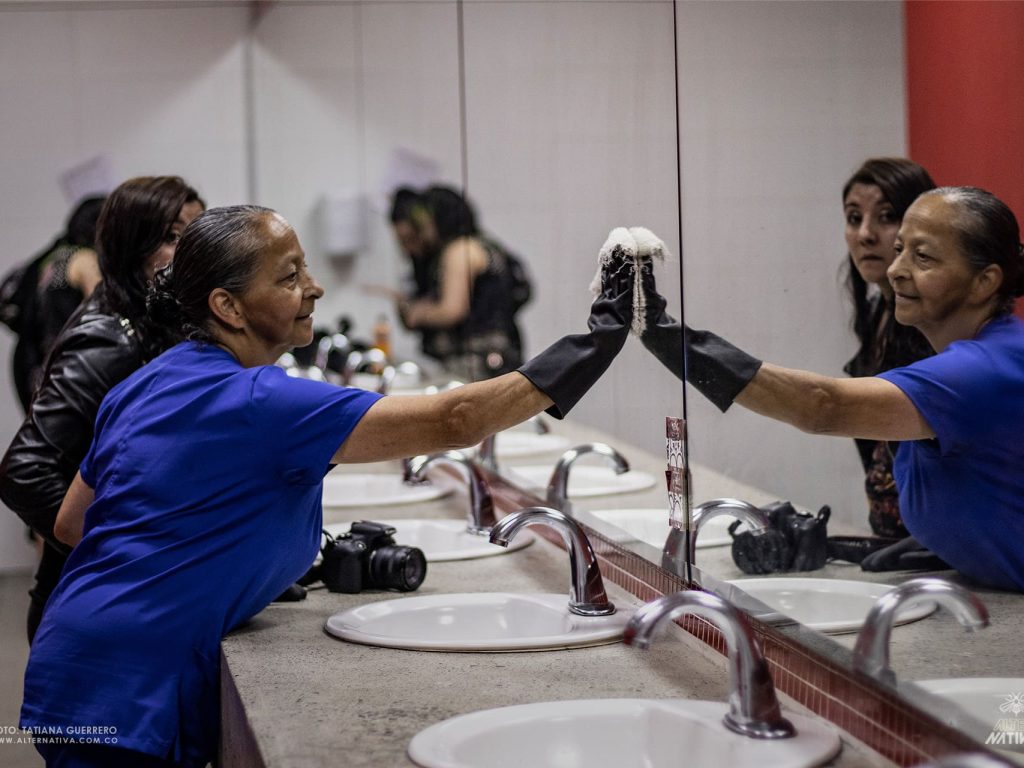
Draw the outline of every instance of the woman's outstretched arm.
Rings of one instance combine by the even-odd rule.
[[[475,445],[492,433],[511,427],[550,407],[553,401],[519,372],[514,372],[496,378],[467,385],[435,395],[388,397],[382,398],[370,408],[334,456],[335,463],[353,463],[402,458]]]
[[[740,405],[759,414],[788,423],[807,433],[884,440],[915,440],[935,437],[934,432],[908,397],[895,384],[877,377],[841,379],[764,363],[734,401]]]

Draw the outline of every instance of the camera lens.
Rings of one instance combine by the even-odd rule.
[[[375,587],[407,591],[416,590],[423,582],[427,568],[426,559],[421,549],[405,546],[382,546],[372,553],[369,568],[370,579]]]

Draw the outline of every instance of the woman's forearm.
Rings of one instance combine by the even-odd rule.
[[[520,373],[514,372],[496,378],[463,386],[437,395],[385,397],[370,408],[334,456],[335,463],[352,463],[402,458],[475,445],[489,435],[518,424],[552,405],[552,400]]]
[[[876,377],[840,379],[765,363],[736,398],[735,402],[752,411],[792,425],[807,433],[884,440],[910,440],[934,437],[934,433],[906,395],[892,383]]]

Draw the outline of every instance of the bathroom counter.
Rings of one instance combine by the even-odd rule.
[[[323,629],[326,618],[335,612],[370,602],[401,597],[393,593],[334,594],[317,588],[303,602],[272,605],[222,641],[223,767],[312,768],[316,766],[411,766],[404,749],[413,735],[427,726],[459,714],[508,705],[552,700],[614,697],[727,699],[728,687],[725,659],[672,623],[646,653],[619,643],[572,650],[494,654],[417,652],[356,645],[328,636]],[[569,592],[568,554],[539,537],[530,547],[507,555],[452,563],[431,563],[419,595],[476,591]],[[466,497],[458,495],[426,504],[385,510],[387,517],[460,517]],[[861,745],[844,738],[844,750],[832,764],[846,768],[892,765]],[[379,509],[366,508],[328,515],[327,522],[385,516]],[[609,597],[620,609],[639,605],[631,596],[606,580]],[[789,711],[805,711],[798,705],[781,697]]]

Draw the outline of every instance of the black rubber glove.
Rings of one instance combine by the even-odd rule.
[[[907,537],[889,546],[872,553],[865,557],[861,562],[862,570],[873,572],[904,570],[943,570],[951,568],[943,560],[921,545],[912,537]]]
[[[592,304],[588,325],[590,332],[563,337],[519,368],[520,372],[555,402],[546,412],[557,419],[562,419],[604,373],[626,341],[633,315],[633,300],[635,247],[625,228],[612,232],[620,236],[614,244],[611,237],[602,252],[600,271],[600,291]]]
[[[668,313],[666,300],[656,289],[650,253],[657,259],[664,255],[664,246],[656,236],[642,228],[630,228],[639,249],[639,257],[641,264],[641,290],[643,295],[644,319],[641,342],[665,367],[679,378],[686,380],[724,413],[758,371],[762,362],[709,331],[694,330],[682,325]]]

